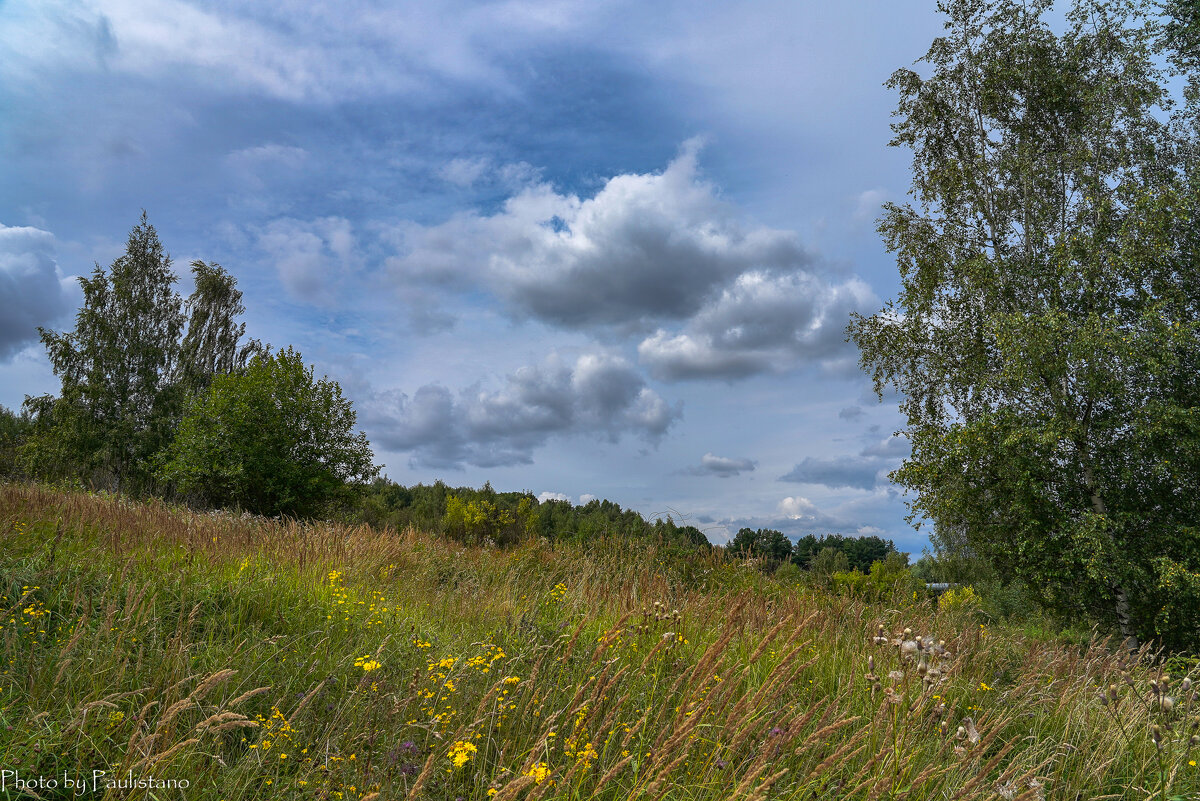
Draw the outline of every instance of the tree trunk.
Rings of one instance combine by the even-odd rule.
[[[1140,646],[1139,640],[1134,632],[1127,595],[1119,579],[1110,588],[1115,598],[1115,611],[1125,648],[1130,652],[1136,652]],[[1094,476],[1089,463],[1085,459],[1084,464],[1084,480],[1089,491],[1093,510],[1101,516],[1107,516],[1107,509],[1094,480]],[[1115,540],[1106,528],[1106,534],[1115,548]]]

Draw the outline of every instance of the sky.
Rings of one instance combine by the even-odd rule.
[[[698,527],[719,544],[745,526],[802,534],[878,535],[918,554],[928,539],[906,521],[905,495],[886,477],[908,453],[896,395],[877,398],[844,331],[852,313],[872,314],[900,288],[897,266],[874,230],[882,203],[906,198],[911,154],[888,146],[895,97],[883,84],[894,69],[912,66],[943,28],[932,0],[896,2],[535,0],[410,2],[279,0],[0,0],[0,404],[17,409],[25,397],[59,390],[36,329],[69,330],[81,299],[77,278],[116,259],[144,208],[168,251],[186,296],[192,259],[220,262],[244,290],[248,334],[276,346],[292,345],[351,398],[385,475],[402,484],[483,485],[583,503],[594,497]]]

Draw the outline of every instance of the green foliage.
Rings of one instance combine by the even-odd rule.
[[[648,522],[637,512],[606,500],[593,500],[578,506],[562,500],[540,501],[529,492],[497,492],[488,484],[482,488],[450,487],[440,480],[431,485],[402,486],[381,477],[365,489],[351,518],[374,525],[437,531],[467,541],[480,542],[487,538],[504,546],[528,538],[541,538],[553,543],[586,543],[612,539],[654,542],[678,547],[683,553],[712,547],[702,531],[690,525],[680,526],[670,518]]]
[[[531,508],[528,503],[520,504],[517,515],[497,505],[494,500],[483,498],[464,500],[455,495],[448,495],[446,502],[446,509],[442,519],[443,531],[449,535],[464,542],[479,543],[490,542],[499,545],[508,545],[519,541],[525,528],[524,524]],[[520,517],[522,510],[526,517]]]
[[[940,611],[949,613],[958,611],[973,612],[979,609],[982,605],[982,601],[970,585],[958,588],[950,588],[940,595],[938,599],[938,607]]]
[[[866,573],[875,561],[881,560],[896,552],[894,544],[891,540],[885,540],[875,536],[851,537],[838,534],[819,537],[810,534],[799,538],[793,546],[792,555],[793,560],[802,567],[810,567],[811,560],[823,549],[829,548],[845,554],[850,568]]]
[[[180,357],[177,367],[177,382],[185,394],[190,396],[205,390],[216,375],[229,374],[243,369],[251,356],[263,352],[263,346],[255,339],[242,346],[241,340],[245,332],[245,323],[238,323],[237,318],[245,312],[241,292],[236,289],[236,280],[218,264],[195,260],[191,265],[196,289],[184,305],[189,317],[186,333],[180,345]]]
[[[104,486],[142,492],[150,486],[150,462],[170,440],[178,398],[170,384],[184,321],[170,260],[144,212],[140,222],[130,232],[124,254],[114,261],[107,273],[97,264],[91,278],[79,278],[85,299],[72,332],[61,333],[40,329],[54,373],[62,380],[62,390],[59,398],[30,399],[29,408],[37,415],[38,425],[26,446],[27,457],[40,473],[80,476]]]
[[[1065,615],[1085,614],[1118,625],[1124,635],[1200,644],[1200,635],[1159,614],[1163,595],[1191,596],[1183,575],[1200,569],[1194,525],[1200,514],[1200,296],[1200,234],[1194,224],[1199,208],[1195,118],[1180,114],[1172,127],[1155,29],[1140,23],[1145,3],[1074,2],[1061,36],[1043,18],[1052,2],[953,0],[942,4],[948,28],[925,55],[926,74],[899,69],[888,83],[900,95],[893,144],[913,149],[913,204],[887,204],[879,229],[898,260],[902,282],[900,298],[872,317],[856,317],[849,328],[879,391],[890,385],[901,391],[913,455],[892,478],[915,493],[912,513],[931,522],[938,551],[969,554],[993,564],[1003,582],[1022,578],[1042,601]]]
[[[782,532],[771,529],[757,529],[741,528],[726,547],[726,552],[731,556],[747,558],[751,557],[765,559],[770,562],[779,563],[790,559],[792,552],[792,544]]]
[[[845,553],[832,547],[824,547],[810,560],[809,569],[812,574],[819,577],[830,577],[837,573],[850,572],[850,563]]]
[[[256,356],[243,372],[216,376],[207,392],[191,403],[160,472],[163,479],[175,483],[180,491],[217,506],[235,506],[266,515],[315,516],[348,499],[353,487],[369,481],[378,472],[365,434],[355,432],[356,415],[349,400],[343,398],[340,385],[326,378],[315,381],[311,367],[305,367],[301,355],[289,347],[273,354],[269,352]]]
[[[0,478],[9,478],[17,476],[20,472],[18,457],[20,449],[26,440],[32,428],[32,422],[27,414],[18,414],[0,405]]]
[[[867,574],[855,568],[849,571],[841,570],[833,572],[830,578],[832,586],[839,594],[874,601],[882,601],[891,600],[899,594],[907,596],[915,589],[916,583],[912,573],[907,566],[907,559],[905,555],[893,552],[884,559],[875,561]]]
[[[36,422],[22,448],[22,460],[30,473],[50,478],[69,478],[135,494],[155,490],[154,466],[172,440],[188,398],[207,387],[213,376],[242,368],[248,355],[261,349],[255,340],[245,347],[239,345],[245,326],[235,321],[244,310],[235,280],[218,265],[196,261],[191,264],[196,289],[186,302],[174,290],[176,276],[155,230],[143,212],[140,222],[130,232],[124,253],[105,271],[97,264],[91,278],[80,278],[84,299],[71,332],[40,331],[53,369],[62,382],[60,396],[26,397],[26,410]]]

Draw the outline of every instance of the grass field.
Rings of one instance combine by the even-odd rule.
[[[1087,641],[1003,623],[983,625],[968,606],[954,608],[911,594],[874,605],[775,580],[750,565],[726,562],[719,553],[679,557],[617,540],[570,548],[534,541],[506,550],[463,547],[427,534],[255,520],[21,485],[0,485],[0,621],[4,661],[0,684],[0,797],[426,799],[973,799],[1196,798],[1200,792],[1194,692],[1184,674],[1189,661],[1124,660],[1105,640]]]

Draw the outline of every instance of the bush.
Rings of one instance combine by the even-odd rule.
[[[356,416],[350,401],[342,397],[340,385],[328,379],[314,380],[312,368],[304,365],[301,355],[292,348],[256,357],[242,373],[215,376],[207,392],[194,401],[184,417],[159,476],[175,484],[179,491],[216,506],[236,506],[259,514],[313,517],[350,498],[353,486],[365,483],[378,473],[366,435],[354,431]]]

